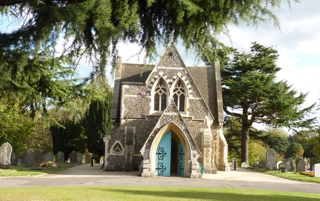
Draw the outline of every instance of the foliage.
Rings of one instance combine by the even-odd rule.
[[[64,39],[63,48],[60,54],[69,56],[73,59],[87,55],[98,71],[103,72],[109,55],[117,55],[116,45],[120,40],[138,43],[141,48],[146,50],[146,56],[151,56],[155,51],[156,42],[168,42],[171,38],[175,40],[180,37],[187,48],[193,47],[201,55],[210,53],[219,43],[217,35],[223,33],[228,33],[227,25],[244,22],[250,25],[256,25],[262,21],[273,21],[276,27],[280,26],[276,17],[270,9],[280,7],[282,0],[269,0],[261,1],[253,0],[237,2],[230,0],[220,1],[216,0],[204,1],[172,1],[150,0],[146,1],[136,0],[113,0],[48,0],[44,1],[24,0],[7,0],[0,2],[0,13],[8,20],[7,24],[13,23],[15,29],[0,30],[0,54],[11,49],[28,50],[30,57],[35,57],[41,49],[51,47],[50,58],[57,53],[58,40]],[[284,2],[298,2],[298,0],[288,0]]]
[[[316,146],[316,142],[315,138],[316,134],[316,131],[312,129],[308,130],[303,130],[296,133],[291,136],[290,139],[291,142],[295,142],[301,144],[304,150],[303,157],[310,158],[311,158],[315,157],[314,148]]]
[[[266,153],[268,149],[262,141],[258,141],[250,140],[249,145],[249,165],[252,166],[253,166],[259,163],[259,161],[266,160]]]
[[[112,91],[111,91],[103,80],[103,78],[94,80],[90,87],[93,87],[96,94],[97,95],[93,96],[87,109],[85,114],[83,123],[85,135],[87,136],[86,144],[89,152],[93,153],[96,158],[100,158],[100,156],[104,155],[104,144],[103,137],[109,134],[112,125],[111,118],[112,95]]]
[[[300,171],[299,174],[306,175],[312,177],[316,176],[314,174],[314,172],[310,171],[309,172],[301,171]]]
[[[268,130],[263,133],[264,137],[263,141],[271,148],[275,149],[276,152],[282,155],[285,155],[290,144],[289,137],[288,133],[284,131],[281,129],[277,129],[269,128]]]
[[[68,158],[70,153],[73,151],[80,152],[84,153],[86,148],[85,143],[86,138],[83,133],[83,130],[82,125],[80,121],[75,122],[69,119],[64,120],[66,121],[60,122],[60,125],[52,125],[50,129],[51,135],[52,135],[53,147],[53,153],[55,154],[59,151],[60,151],[64,152],[65,158],[66,159]]]
[[[291,143],[287,150],[286,156],[284,157],[288,158],[292,158],[295,159],[301,157],[303,157],[304,150],[302,145],[299,143],[294,142],[292,143]]]
[[[274,126],[283,126],[296,128],[299,127],[307,127],[311,125],[315,118],[307,118],[309,114],[315,105],[305,108],[299,109],[304,102],[307,94],[299,94],[284,81],[275,81],[276,73],[281,69],[276,64],[278,57],[277,51],[271,47],[266,47],[254,42],[250,52],[240,52],[234,51],[233,55],[225,58],[225,64],[222,68],[221,74],[222,78],[223,104],[224,110],[226,114],[238,118],[241,123],[241,162],[245,162],[249,165],[248,156],[249,130],[254,122],[259,123],[263,123]]]
[[[315,143],[315,147],[314,145],[313,151],[318,161],[320,161],[320,148],[319,150],[320,144],[320,130],[318,130],[318,134],[315,138],[314,136]]]
[[[22,155],[28,148],[28,139],[33,138],[34,134],[34,130],[36,126],[35,122],[29,117],[27,113],[23,113],[17,104],[11,103],[7,103],[8,99],[1,98],[0,103],[0,142],[1,146],[4,142],[9,142],[13,148],[13,149],[17,154]]]

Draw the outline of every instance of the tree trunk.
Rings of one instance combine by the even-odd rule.
[[[249,131],[250,125],[249,127],[246,125],[242,125],[241,140],[241,163],[244,162],[248,165],[249,165],[249,153],[248,149],[249,143]]]

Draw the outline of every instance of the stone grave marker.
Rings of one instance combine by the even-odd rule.
[[[92,154],[87,152],[85,156],[85,163],[91,163],[91,160]]]
[[[10,168],[11,163],[11,159],[12,147],[8,142],[6,142],[0,146],[0,168],[6,169]]]
[[[34,152],[30,150],[29,150],[24,153],[22,158],[24,166],[27,167],[33,167],[34,165]]]
[[[58,151],[56,155],[56,162],[60,163],[64,163],[65,159],[64,158],[64,153],[60,151]]]
[[[77,163],[81,164],[82,162],[82,153],[78,152],[77,153]]]
[[[47,161],[53,161],[53,153],[51,152],[49,152],[44,155],[44,160]]]
[[[266,161],[263,160],[259,161],[259,165],[258,163],[259,167],[264,168],[266,168]]]
[[[314,170],[315,176],[316,177],[320,178],[320,163],[316,163],[314,166]]]
[[[19,159],[19,155],[17,153],[13,152],[11,154],[11,165],[13,166],[17,166],[18,164]]]
[[[241,164],[241,168],[245,168],[249,167],[246,162],[242,162]]]
[[[317,162],[317,159],[315,158],[310,158],[310,171],[313,171],[314,170],[314,166]]]
[[[70,162],[71,163],[77,163],[77,153],[74,151],[73,151],[69,154]]]
[[[267,151],[266,156],[266,169],[267,169],[271,170],[276,169],[276,165],[275,161],[276,155],[275,150],[273,148],[269,148]]]
[[[305,171],[305,163],[304,159],[298,158],[296,161],[296,172]]]
[[[294,168],[293,163],[291,158],[286,158],[284,161],[285,166],[287,171],[294,171]]]
[[[44,159],[44,157],[42,153],[38,150],[34,151],[34,165],[32,166],[36,167],[40,167],[40,164],[43,163]]]

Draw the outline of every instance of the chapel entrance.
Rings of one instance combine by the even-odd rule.
[[[183,146],[181,141],[177,135],[171,130],[168,130],[163,136],[158,145],[156,153],[156,175],[159,176],[184,176],[184,157],[185,155]]]

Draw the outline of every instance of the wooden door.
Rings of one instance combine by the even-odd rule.
[[[162,138],[157,148],[156,157],[156,175],[161,176],[170,176],[170,170],[171,152],[171,138],[172,136],[171,131],[168,131]]]

